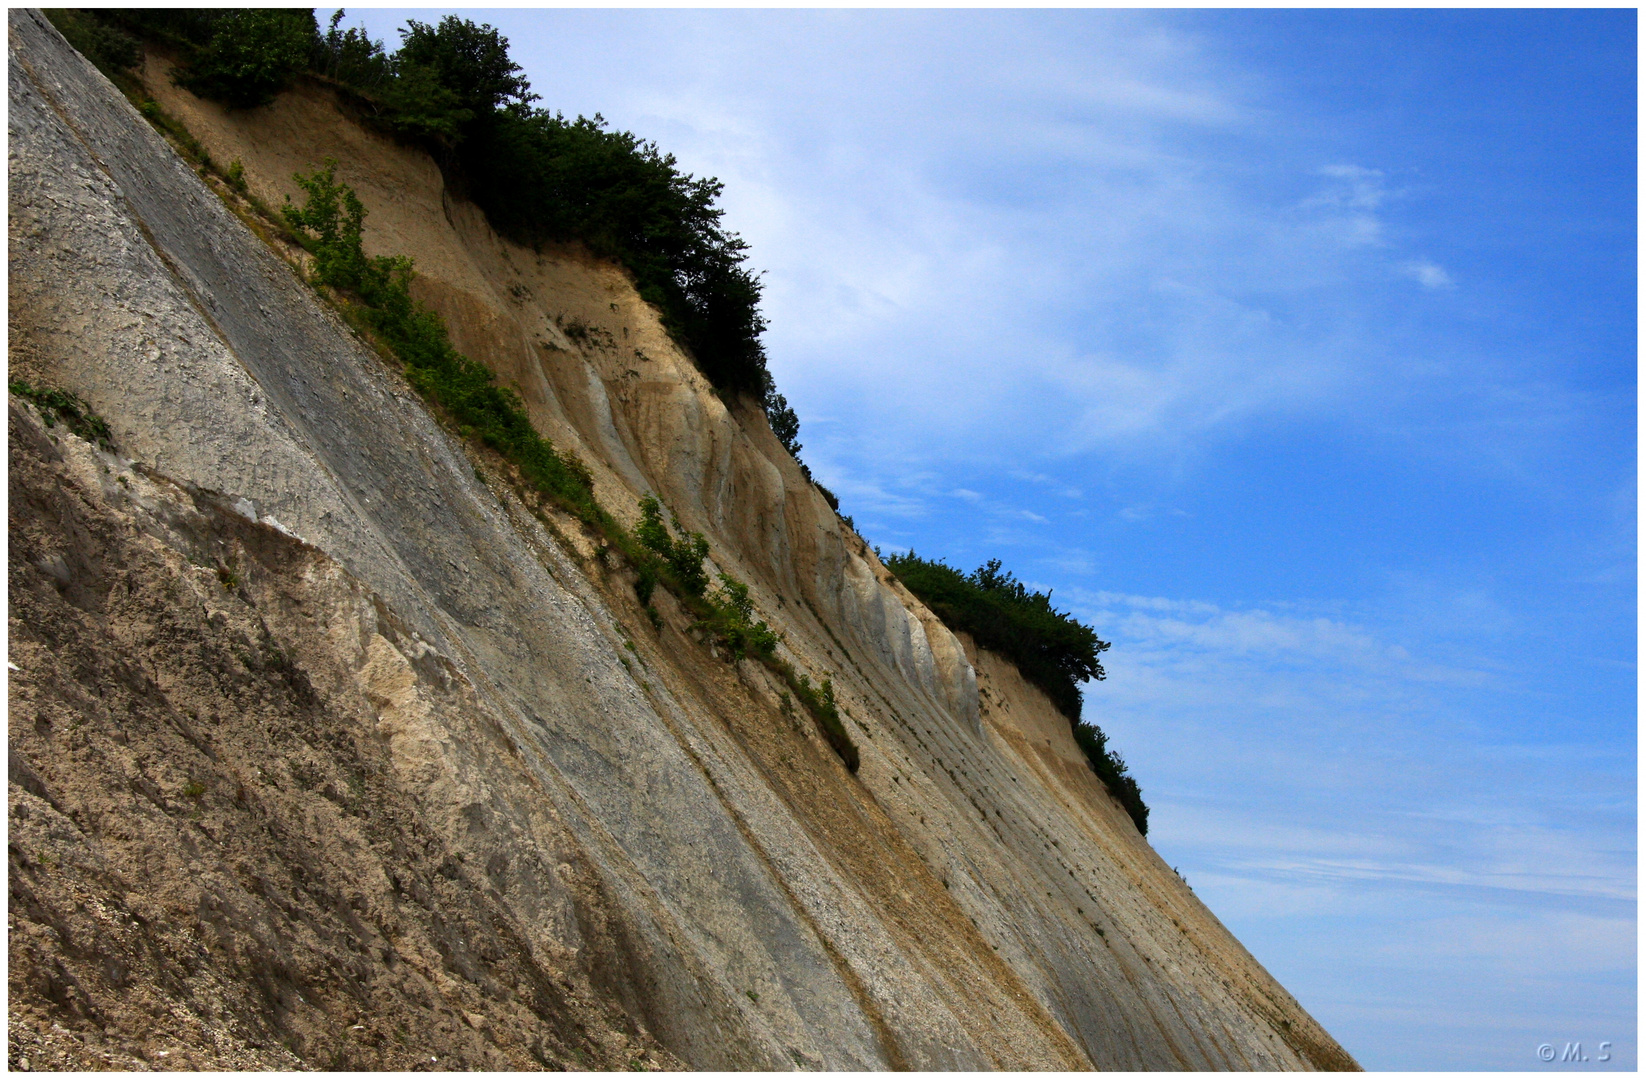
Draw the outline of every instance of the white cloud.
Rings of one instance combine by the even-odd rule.
[[[1247,77],[1210,57],[1197,41],[1155,16],[1094,11],[1039,19],[1011,13],[854,13],[651,19],[672,36],[649,62],[657,74],[650,84],[605,86],[607,115],[661,139],[688,167],[726,180],[727,223],[747,237],[766,276],[772,368],[809,429],[808,458],[840,454],[843,468],[881,473],[885,465],[972,457],[1017,458],[1026,442],[1070,452],[1175,441],[1261,413],[1336,406],[1356,380],[1339,309],[1352,300],[1330,292],[1353,273],[1358,249],[1384,244],[1389,193],[1380,170],[1340,163],[1290,178],[1325,183],[1302,207],[1272,200],[1268,186],[1289,178],[1226,168],[1200,142],[1208,134],[1240,140],[1256,160],[1285,138]],[[818,414],[860,412],[851,447],[813,425]],[[1314,310],[1303,320],[1285,310],[1306,301]]]
[[[1455,282],[1445,269],[1435,263],[1425,260],[1416,260],[1402,264],[1401,271],[1426,288],[1433,289],[1446,289],[1455,287]]]
[[[1385,175],[1383,171],[1350,164],[1337,164],[1321,167],[1319,174],[1342,183],[1330,191],[1316,196],[1314,202],[1347,206],[1359,209],[1374,210],[1381,206],[1388,196],[1383,181]]]

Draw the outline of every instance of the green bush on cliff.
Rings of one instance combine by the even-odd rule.
[[[813,686],[808,676],[802,674],[797,677],[791,677],[790,684],[796,695],[818,722],[831,746],[843,760],[849,770],[854,773],[858,770],[860,762],[858,749],[847,734],[840,718],[832,681],[826,677],[818,687]]]
[[[242,109],[268,103],[299,72],[308,68],[318,37],[312,11],[303,9],[244,9],[224,12],[214,19],[209,37],[194,53],[187,68],[179,75],[179,84],[196,93]]]
[[[106,422],[77,394],[57,388],[38,388],[23,380],[15,377],[8,380],[9,392],[32,402],[40,413],[46,426],[50,428],[60,421],[79,437],[106,450],[113,448],[111,431]]]
[[[767,662],[775,661],[778,635],[755,617],[749,586],[724,573],[718,574],[719,586],[712,594],[709,590],[709,576],[703,565],[710,549],[707,540],[699,533],[687,533],[677,517],[672,518],[675,537],[664,523],[662,505],[655,495],[647,494],[638,502],[642,518],[633,533],[643,550],[637,561],[638,578],[635,589],[644,604],[657,584],[665,583],[697,617],[698,623],[729,649],[736,660],[748,655]]]
[[[674,529],[681,534],[679,538],[674,538],[663,522],[661,502],[653,495],[648,494],[639,501],[641,520],[635,530],[636,539],[648,550],[659,556],[675,584],[689,596],[700,598],[704,596],[710,580],[703,564],[710,547],[702,534],[686,532],[677,517],[673,518]]]
[[[780,637],[765,623],[755,618],[752,602],[747,585],[726,574],[720,573],[718,591],[710,598],[716,610],[706,624],[730,649],[735,659],[750,655],[763,660],[772,660]]]
[[[1081,720],[1071,724],[1076,743],[1081,748],[1091,768],[1125,809],[1142,835],[1146,836],[1149,809],[1143,800],[1140,787],[1134,777],[1129,774],[1126,763],[1119,753],[1107,748],[1107,735],[1096,725]]]
[[[1052,607],[1050,593],[1031,592],[1009,572],[1002,572],[1000,560],[991,560],[969,576],[941,561],[923,559],[912,552],[887,557],[884,564],[950,627],[970,633],[979,645],[1011,658],[1027,680],[1044,690],[1058,709],[1071,720],[1079,719],[1082,703],[1081,682],[1106,677],[1098,655],[1110,647],[1091,628]]]
[[[1099,656],[1111,646],[1098,638],[1094,630],[1052,606],[1050,593],[1033,592],[1001,567],[1000,559],[991,560],[968,575],[940,560],[925,560],[913,552],[885,557],[884,564],[951,629],[969,633],[979,645],[1011,659],[1025,679],[1041,689],[1070,722],[1072,732],[1092,768],[1129,813],[1140,832],[1146,834],[1148,812],[1139,787],[1120,755],[1108,748],[1105,734],[1095,725],[1081,721],[1083,681],[1106,678]]]

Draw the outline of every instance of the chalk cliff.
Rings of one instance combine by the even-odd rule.
[[[110,425],[112,450],[89,444],[16,395],[10,407],[10,1055],[36,1067],[1206,1069],[1355,1068],[1353,1061],[1254,960],[1156,854],[1086,766],[1062,716],[1006,662],[946,630],[840,520],[771,433],[757,402],[717,397],[618,268],[570,250],[532,251],[499,238],[427,155],[356,124],[324,85],[303,85],[266,107],[230,113],[174,87],[153,55],[143,81],[218,161],[240,160],[249,192],[274,205],[327,156],[368,207],[367,250],[415,256],[418,297],[444,314],[457,346],[518,388],[539,430],[589,465],[602,503],[627,518],[647,491],[709,540],[711,563],[743,580],[798,671],[832,679],[862,766],[851,774],[766,668],[717,656],[660,589],[656,628],[636,600],[632,573],[575,519],[532,500],[500,461],[439,424],[401,376],[314,293],[237,194],[187,163],[37,12],[9,14],[11,374],[81,395]]]

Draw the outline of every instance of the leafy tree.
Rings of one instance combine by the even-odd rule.
[[[949,626],[971,633],[978,644],[1011,658],[1029,681],[1042,688],[1070,721],[1078,721],[1082,701],[1080,682],[1105,678],[1099,655],[1109,647],[1092,629],[1052,607],[1050,593],[1031,592],[1010,573],[1001,570],[1000,560],[990,560],[969,576],[939,560],[925,560],[912,553],[888,557],[884,563]]]
[[[335,179],[336,160],[327,158],[323,168],[310,175],[297,175],[294,179],[308,196],[301,208],[287,200],[281,213],[288,224],[301,234],[312,235],[310,249],[315,257],[317,278],[323,285],[360,292],[371,301],[384,284],[378,279],[389,272],[389,263],[373,264],[363,253],[362,239],[365,208],[353,190]]]
[[[397,58],[393,64],[393,79],[382,88],[381,99],[386,108],[385,117],[390,127],[399,132],[417,137],[429,138],[449,148],[462,140],[474,115],[472,110],[462,106],[460,96],[442,81],[438,72],[427,65],[405,62]]]
[[[314,66],[319,74],[361,89],[379,90],[393,78],[392,66],[381,41],[373,41],[362,27],[339,29],[345,13],[343,8],[333,14]]]
[[[193,92],[233,107],[250,107],[265,104],[289,84],[294,75],[308,68],[320,41],[311,9],[243,9],[214,12],[206,17],[211,31],[205,42],[195,49],[187,67],[179,72],[178,83]]]
[[[785,449],[798,460],[802,446],[798,440],[800,422],[795,412],[788,404],[785,397],[772,386],[767,389],[763,402],[765,414],[773,432]]]
[[[483,118],[506,106],[525,107],[538,96],[532,93],[520,67],[508,55],[508,40],[488,24],[477,24],[448,14],[436,27],[411,19],[401,31],[402,45],[396,56],[397,71],[409,68],[425,68],[440,84],[453,93],[458,108],[469,112],[472,118]]]

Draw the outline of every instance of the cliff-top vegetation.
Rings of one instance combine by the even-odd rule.
[[[969,633],[979,645],[1011,659],[1025,679],[1042,690],[1070,723],[1072,732],[1094,772],[1128,812],[1140,832],[1146,835],[1148,810],[1123,758],[1107,746],[1107,737],[1098,725],[1082,721],[1083,682],[1106,678],[1099,657],[1111,644],[1100,640],[1093,629],[1052,606],[1050,592],[1033,592],[1002,567],[1000,559],[991,560],[968,575],[940,560],[927,560],[911,552],[883,557],[885,565],[950,628]]]
[[[718,391],[750,394],[762,403],[782,444],[797,455],[798,419],[772,383],[762,342],[761,281],[746,265],[747,243],[724,227],[720,180],[683,173],[673,155],[629,132],[611,130],[600,115],[572,118],[533,104],[540,99],[509,54],[508,40],[490,26],[449,15],[432,25],[409,19],[393,53],[358,29],[342,29],[340,9],[322,34],[311,9],[201,9],[53,10],[54,21],[76,47],[107,71],[136,63],[136,36],[165,43],[180,58],[179,85],[236,109],[264,104],[302,74],[323,79],[341,88],[367,122],[430,149],[454,187],[480,206],[497,232],[521,244],[576,243],[627,268],[641,296],[656,307],[666,328]]]

